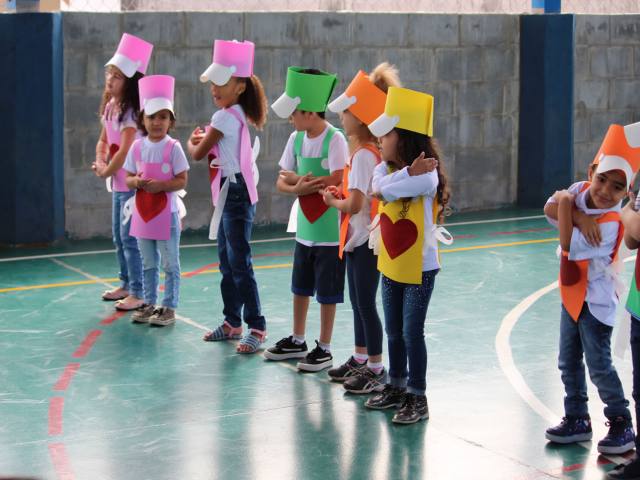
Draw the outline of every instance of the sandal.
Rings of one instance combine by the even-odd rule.
[[[128,311],[137,310],[141,308],[145,305],[143,300],[136,297],[132,295],[128,295],[125,299],[117,301],[115,304],[115,308],[120,311]]]
[[[236,352],[240,354],[252,354],[257,352],[260,347],[265,341],[267,337],[266,332],[254,329],[250,329],[248,333],[241,339],[236,348]],[[249,347],[245,350],[241,350],[242,347]]]
[[[234,327],[230,325],[226,320],[214,330],[207,333],[203,338],[204,341],[209,342],[223,341],[240,339],[242,336],[242,326],[238,327]],[[227,326],[229,330],[228,332],[225,332],[224,327]]]
[[[115,301],[122,300],[129,296],[128,291],[120,287],[114,289],[105,291],[102,296],[102,300],[107,301]]]

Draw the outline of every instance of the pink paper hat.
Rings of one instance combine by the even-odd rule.
[[[166,75],[151,75],[140,79],[138,84],[139,88],[140,104],[140,109],[147,115],[152,115],[159,111],[164,109],[168,110],[175,115],[173,109],[174,91],[175,81],[174,77]]]
[[[240,42],[236,41],[215,40],[213,47],[212,64],[200,75],[200,81],[203,83],[210,81],[219,86],[226,85],[232,76],[236,77],[247,78],[253,76],[253,69],[255,45],[249,41]]]
[[[104,66],[113,65],[117,67],[130,79],[137,71],[145,75],[153,48],[153,45],[133,35],[124,33],[121,39],[116,52],[112,58]]]

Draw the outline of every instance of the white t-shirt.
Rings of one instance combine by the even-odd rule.
[[[437,170],[416,176],[409,176],[408,167],[389,173],[386,162],[381,162],[374,170],[372,185],[373,191],[381,193],[385,201],[394,201],[400,198],[411,197],[422,197],[424,213],[424,238],[422,252],[422,272],[440,268],[437,245],[433,241],[431,232],[433,225],[433,202],[436,195],[439,182]]]
[[[361,210],[356,214],[350,216],[346,243],[345,244],[344,251],[351,251],[368,241],[369,235],[370,214],[371,204],[372,183],[373,173],[377,163],[377,159],[373,152],[367,149],[360,149],[354,155],[351,161],[351,165],[348,182],[349,186],[349,191],[357,190],[365,195],[364,203]]]
[[[240,122],[230,113],[222,109],[215,112],[212,116],[210,126],[215,129],[221,132],[224,136],[218,141],[219,154],[216,163],[222,167],[222,175],[225,177],[241,172],[239,157],[240,159],[241,126]],[[237,111],[246,122],[246,116],[241,106],[237,104],[230,107]]]
[[[140,151],[142,162],[147,163],[162,163],[164,149],[167,142],[173,138],[168,135],[158,142],[152,142],[146,137],[140,140],[142,143]],[[189,165],[180,142],[176,142],[171,151],[170,160],[174,176],[190,169]],[[127,154],[123,168],[129,173],[137,174],[138,172],[134,155],[134,148],[130,148]],[[168,192],[171,200],[171,204],[172,212],[178,212],[176,196],[176,192]]]
[[[338,132],[335,132],[329,144],[328,159],[323,160],[323,167],[328,169],[332,173],[339,170],[343,170],[349,156],[348,145],[344,136]],[[324,140],[329,130],[330,123],[326,122],[326,129],[318,136],[310,139],[305,132],[303,139],[300,153],[302,157],[309,158],[318,158],[322,156]],[[285,149],[279,162],[279,166],[284,170],[297,171],[297,161],[295,156],[294,147],[295,139],[298,132],[294,131],[290,136],[285,147]],[[339,242],[313,242],[296,237],[296,241],[307,246],[334,246],[339,244]],[[339,229],[339,216],[337,228]]]

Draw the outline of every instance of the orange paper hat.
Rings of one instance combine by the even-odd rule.
[[[328,105],[328,109],[335,113],[339,113],[348,110],[361,121],[367,125],[371,123],[384,112],[386,99],[386,94],[372,82],[364,71],[360,70],[349,85],[345,92]]]
[[[629,125],[625,126],[612,124],[609,128],[601,146],[595,157],[594,162],[598,165],[595,173],[602,173],[614,170],[622,170],[625,174],[628,188],[634,175],[640,168],[640,122]]]

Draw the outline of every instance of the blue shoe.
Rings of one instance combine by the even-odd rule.
[[[621,454],[629,451],[635,449],[635,435],[632,424],[631,419],[620,416],[609,420],[606,424],[609,428],[609,432],[598,444],[597,449],[599,453],[606,454]]]
[[[565,416],[559,425],[550,428],[546,430],[545,437],[552,442],[562,444],[566,444],[592,440],[592,431],[590,417],[588,416],[583,417]]]

